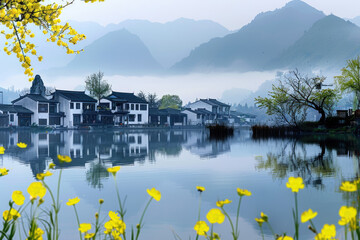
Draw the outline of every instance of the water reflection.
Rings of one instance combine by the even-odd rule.
[[[158,155],[175,156],[179,156],[183,148],[187,149],[192,153],[201,157],[215,157],[220,154],[230,151],[230,141],[218,142],[209,140],[207,131],[196,131],[176,130],[172,131],[162,130],[152,131],[64,131],[44,132],[22,131],[0,131],[0,142],[6,149],[6,154],[10,155],[13,159],[23,164],[29,164],[32,172],[33,176],[44,171],[51,160],[60,168],[65,168],[84,167],[88,164],[86,174],[86,178],[89,184],[95,188],[102,188],[102,179],[109,177],[106,168],[112,165],[133,165],[137,163],[141,164],[147,161],[154,163]],[[73,162],[62,165],[57,158],[58,154],[71,156]],[[15,145],[19,142],[23,142],[28,144],[27,149],[20,149]]]
[[[352,135],[313,135],[297,138],[280,139],[274,140],[275,139],[259,140],[262,141],[277,141],[277,148],[270,151],[265,156],[255,156],[257,162],[256,169],[261,170],[269,170],[274,178],[284,179],[288,177],[290,172],[293,175],[302,177],[307,185],[311,185],[318,188],[323,188],[323,178],[339,175],[339,171],[344,171],[343,166],[341,168],[334,163],[334,159],[343,157],[356,159],[357,166],[353,166],[351,175],[345,176],[346,180],[352,180],[359,176],[360,150],[359,152],[360,143],[359,139]]]

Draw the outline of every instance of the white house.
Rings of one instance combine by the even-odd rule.
[[[222,121],[227,120],[230,114],[230,105],[228,105],[214,99],[208,98],[210,99],[201,99],[187,105],[187,107],[191,109],[192,110],[200,109],[204,109],[214,114],[215,116],[215,121]]]
[[[110,109],[114,116],[114,121],[115,125],[135,125],[148,124],[149,114],[149,106],[148,102],[134,95],[134,93],[116,92],[113,91],[110,95],[100,100],[100,107],[103,109]]]
[[[40,94],[26,94],[26,95],[19,97],[11,102],[15,105],[21,106],[28,109],[34,113],[31,116],[31,124],[35,124],[41,126],[46,126],[51,125],[49,121],[50,117],[49,112],[49,108],[50,102],[56,106],[56,103],[51,101]]]
[[[86,95],[84,91],[72,91],[60,90],[56,90],[52,93],[53,97],[52,100],[59,103],[59,110],[64,113],[64,121],[63,125],[66,127],[72,127],[77,126],[83,123],[95,123],[97,115],[97,113],[95,110],[95,105],[97,101],[93,98],[87,95]]]
[[[209,124],[213,123],[215,116],[213,113],[203,108],[195,109],[193,110],[189,108],[186,109],[181,112],[187,115],[187,125],[202,125]]]
[[[31,124],[31,115],[34,113],[28,109],[18,105],[2,104],[0,104],[0,126],[6,126],[4,127],[11,126],[30,126]]]

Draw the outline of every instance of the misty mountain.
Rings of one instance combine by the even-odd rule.
[[[234,89],[230,89],[223,92],[220,101],[231,105],[232,104],[236,104],[241,103],[245,100],[253,93],[251,90],[239,88],[232,88]]]
[[[345,19],[348,20],[360,27],[360,16],[358,16],[352,19]]]
[[[329,15],[315,23],[297,42],[286,50],[277,60],[273,61],[270,67],[285,67],[305,69],[314,69],[318,67],[323,69],[330,68],[341,68],[345,66],[347,60],[353,58],[359,54],[360,54],[360,27],[357,26],[349,21],[346,21],[333,15]]]
[[[304,31],[308,30],[314,23],[325,16],[323,13],[303,2],[299,0],[295,0],[285,5],[283,8],[257,15],[253,21],[239,30],[239,31],[221,38],[216,38],[200,46],[192,51],[189,56],[173,66],[173,70],[180,72],[199,71],[208,71],[213,69],[245,71],[254,70],[262,70],[265,64],[290,46],[304,34]]]
[[[84,48],[84,52],[75,56],[75,58],[64,68],[50,70],[54,73],[59,73],[68,75],[73,74],[87,74],[87,75],[100,70],[104,72],[108,75],[114,74],[137,75],[157,73],[162,69],[159,63],[154,59],[146,46],[136,35],[132,34],[126,30],[119,30],[117,31],[111,32],[93,42],[88,46]]]

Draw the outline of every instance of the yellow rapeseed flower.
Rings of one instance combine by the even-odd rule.
[[[31,200],[32,199],[36,199],[37,197],[42,198],[44,197],[46,193],[46,189],[41,182],[34,182],[30,184],[27,190],[30,195]]]
[[[317,216],[317,212],[313,212],[312,209],[308,209],[310,210],[304,211],[301,215],[301,222],[304,223],[316,217]]]
[[[197,191],[201,192],[200,193],[205,191],[205,187],[201,186],[196,186]]]
[[[20,217],[22,216],[20,214],[16,209],[12,208],[11,208],[9,212],[9,210],[5,210],[3,213],[3,218],[5,221],[9,221],[13,219],[15,220]]]
[[[9,170],[5,168],[0,168],[0,176],[4,176],[7,175]]]
[[[253,194],[251,192],[245,189],[243,189],[237,188],[237,191],[238,195],[242,197],[243,196],[250,196]]]
[[[265,222],[263,218],[255,218],[255,221],[259,224],[260,228],[264,222]]]
[[[353,183],[348,182],[350,181],[346,181],[341,183],[343,184],[340,186],[340,190],[349,192],[353,192],[357,191],[357,185]]]
[[[24,203],[25,198],[22,193],[21,191],[14,191],[12,194],[12,199],[16,205],[17,204],[19,206],[23,205]]]
[[[341,218],[339,221],[339,225],[345,225],[347,224],[356,217],[357,211],[354,207],[352,207],[342,206],[339,211],[339,214]]]
[[[278,240],[293,240],[293,238],[289,236],[280,236],[280,237],[276,239]]]
[[[104,199],[99,199],[99,204],[103,204],[104,203]]]
[[[79,226],[78,230],[82,233],[88,232],[91,228],[91,224],[89,223],[81,223]]]
[[[44,232],[41,228],[37,228],[35,231],[34,239],[39,240],[43,240],[42,236],[44,233]]]
[[[195,224],[194,229],[197,233],[197,235],[204,236],[206,236],[206,232],[209,230],[209,226],[207,225],[205,221],[199,221]]]
[[[54,169],[56,165],[54,163],[50,163],[49,165],[49,169]]]
[[[20,148],[26,148],[27,146],[27,144],[25,143],[20,142],[16,144],[18,145],[17,146]]]
[[[266,223],[268,220],[268,216],[262,212],[261,213],[261,217]]]
[[[64,162],[68,163],[72,161],[72,160],[69,156],[63,155],[57,155],[58,158],[60,162]]]
[[[161,192],[159,191],[154,188],[150,189],[147,189],[147,193],[153,198],[157,201],[160,201],[161,197]]]
[[[216,203],[217,207],[222,207],[226,204],[228,204],[232,202],[231,200],[226,199],[222,201],[217,201]]]
[[[4,154],[5,150],[6,149],[2,146],[0,146],[0,155]]]
[[[212,224],[217,223],[221,224],[225,220],[225,216],[220,209],[214,208],[212,209],[207,213],[206,217],[208,221]]]
[[[79,197],[74,197],[76,198],[69,199],[67,203],[65,203],[69,206],[75,205],[75,204],[79,203],[80,200]]]
[[[320,233],[316,235],[315,240],[323,240],[334,239],[336,236],[336,229],[335,225],[331,225],[325,224],[322,229]]]
[[[304,188],[303,179],[300,177],[294,178],[296,177],[289,177],[287,184],[286,182],[286,187],[289,188],[291,188],[292,192],[297,192],[300,190],[298,189],[302,189]]]
[[[114,221],[121,219],[120,218],[117,213],[113,212],[114,211],[109,211],[108,216],[109,214],[110,219]]]
[[[38,180],[42,180],[46,177],[53,175],[54,174],[49,171],[44,172],[46,173],[38,173],[36,176],[36,177]]]
[[[114,177],[119,170],[120,170],[120,166],[113,166],[115,167],[107,168],[107,170],[108,172],[113,174]]]
[[[84,238],[87,239],[92,239],[95,235],[95,233],[88,233],[86,234],[85,234]]]

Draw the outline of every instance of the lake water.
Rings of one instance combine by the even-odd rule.
[[[56,132],[0,131],[0,144],[6,148],[5,154],[0,156],[0,166],[10,169],[9,175],[0,178],[1,193],[0,210],[6,210],[13,190],[22,190],[28,201],[26,190],[31,182],[36,181],[35,175],[46,170],[49,164],[54,161],[57,165],[54,175],[45,180],[55,190],[59,168],[63,169],[61,188],[61,239],[78,239],[77,225],[73,209],[65,204],[68,199],[78,196],[81,200],[77,207],[80,217],[80,222],[94,222],[94,215],[98,208],[98,199],[105,199],[99,219],[104,219],[108,211],[118,209],[113,179],[105,169],[114,166],[122,166],[117,175],[117,180],[122,197],[127,196],[125,221],[129,232],[131,225],[136,225],[149,198],[146,189],[154,187],[162,192],[161,202],[152,201],[145,218],[145,225],[140,239],[169,240],[174,239],[173,233],[177,234],[183,239],[196,239],[193,227],[197,220],[199,196],[195,186],[203,186],[207,189],[202,194],[202,208],[201,217],[204,221],[206,213],[216,206],[215,202],[226,198],[235,201],[225,207],[234,218],[238,199],[236,188],[244,188],[252,191],[252,196],[243,198],[240,214],[240,239],[261,239],[260,230],[254,218],[259,216],[261,211],[267,214],[275,232],[293,234],[292,209],[294,202],[293,194],[285,185],[289,176],[302,176],[305,182],[305,189],[299,191],[299,212],[312,208],[319,213],[314,222],[319,230],[325,223],[336,224],[338,232],[342,231],[337,224],[339,219],[338,212],[342,205],[351,200],[338,190],[342,180],[351,180],[359,174],[359,141],[354,136],[309,136],[298,139],[253,140],[249,131],[243,130],[236,132],[234,137],[223,141],[209,141],[207,130],[163,130],[109,131],[62,131]],[[215,226],[214,231],[220,233],[223,240],[230,239],[230,227],[228,223]],[[300,224],[301,239],[313,239],[313,235],[307,228],[307,224]],[[72,162],[58,165],[57,154],[72,156]],[[29,144],[27,148],[21,149],[16,146],[17,141]],[[272,236],[266,225],[264,231],[267,238]],[[51,202],[47,195],[45,202]]]

